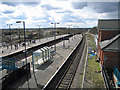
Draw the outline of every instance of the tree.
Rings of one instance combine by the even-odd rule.
[[[97,34],[97,27],[93,27],[90,32],[94,34]]]

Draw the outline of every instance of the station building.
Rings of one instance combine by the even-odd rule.
[[[97,43],[98,47],[98,53],[101,65],[102,66],[103,66],[107,69],[112,70],[114,66],[120,66],[120,25],[119,27],[120,23],[120,19],[99,19],[98,22],[98,45]]]

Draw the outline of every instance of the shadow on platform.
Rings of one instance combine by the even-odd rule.
[[[30,79],[31,77],[31,75],[27,75],[26,77],[26,75],[22,77],[17,80],[13,83],[7,86],[5,89],[8,88],[12,88],[10,89],[17,88],[15,89],[20,88],[24,85],[24,83]]]
[[[42,65],[37,68],[37,69],[42,70],[44,70],[54,62],[54,61],[49,60]]]
[[[27,81],[31,78],[30,65],[30,63],[27,63],[27,64],[18,69],[11,72],[7,75],[5,76],[1,79],[2,83],[2,90],[6,90],[8,88],[19,88],[20,87]]]

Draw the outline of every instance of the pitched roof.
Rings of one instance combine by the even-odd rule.
[[[120,44],[119,46],[120,40],[120,34],[117,35],[111,39],[110,40],[106,40],[101,42],[99,42],[99,44],[101,48],[101,49],[105,51],[105,50],[110,51],[108,50],[116,51],[120,51]]]
[[[98,29],[103,30],[120,30],[120,19],[99,19],[98,22]]]

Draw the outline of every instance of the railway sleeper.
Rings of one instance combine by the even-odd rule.
[[[70,68],[74,68],[77,67],[77,64],[72,64]]]
[[[70,71],[75,71],[75,67],[71,67],[68,71],[69,73],[69,71],[72,72]]]
[[[66,77],[68,78],[63,78],[66,80],[71,80],[71,77]]]
[[[68,88],[68,85],[62,84],[60,84],[59,88]]]
[[[74,72],[76,68],[71,68],[67,71],[70,72]]]
[[[76,64],[72,64],[70,67],[70,68],[74,68],[75,65],[76,67]]]
[[[74,74],[72,70],[70,73],[70,71],[66,74]]]
[[[77,66],[79,62],[79,60],[76,61],[72,63],[74,64],[71,65],[76,66]]]
[[[70,70],[66,73],[70,74],[74,74],[75,70]]]
[[[72,74],[67,73],[65,77],[70,77],[74,75]]]
[[[63,79],[63,82],[69,82],[69,80]]]
[[[68,85],[69,85],[70,81],[70,80],[67,82],[62,81],[61,84]]]
[[[68,77],[63,78],[66,80],[70,80],[72,76]]]
[[[60,86],[57,88],[62,89],[67,89],[69,87],[65,86]]]

